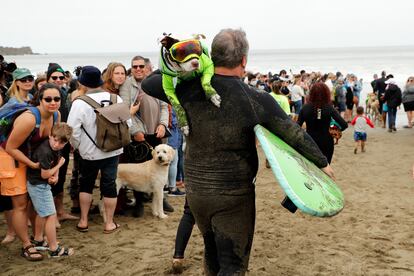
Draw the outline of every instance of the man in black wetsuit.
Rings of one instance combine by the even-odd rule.
[[[199,79],[181,83],[176,89],[178,98],[186,111],[189,121],[190,128],[185,156],[185,166],[186,188],[188,203],[204,239],[205,251],[205,275],[244,275],[247,270],[254,232],[255,220],[255,179],[258,168],[258,157],[255,142],[254,126],[260,123],[288,143],[332,177],[333,172],[326,159],[309,135],[286,115],[269,93],[258,91],[244,83],[241,78],[244,74],[247,61],[248,45],[245,32],[241,30],[224,29],[213,39],[211,56],[215,66],[215,74],[212,79],[212,85],[220,95],[222,100],[220,108],[215,107],[206,98]],[[167,102],[162,90],[161,75],[153,74],[141,83],[145,92]]]

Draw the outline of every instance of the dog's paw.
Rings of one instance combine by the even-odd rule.
[[[220,107],[221,103],[221,99],[220,95],[217,94],[213,95],[210,99],[210,100],[216,107]]]
[[[183,126],[182,128],[181,126],[181,130],[183,134],[183,135],[188,136],[189,134],[189,126]]]
[[[160,219],[164,219],[168,217],[168,215],[161,213],[163,214],[161,214],[158,216]]]

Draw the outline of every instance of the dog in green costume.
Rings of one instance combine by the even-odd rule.
[[[176,85],[181,81],[189,80],[199,76],[201,80],[201,84],[206,96],[215,106],[220,107],[221,99],[211,84],[211,79],[214,74],[214,65],[208,54],[207,48],[201,43],[200,39],[205,36],[199,35],[192,39],[180,41],[164,33],[164,37],[160,40],[161,46],[160,70],[162,74],[162,85],[165,93],[176,113],[179,125],[184,135],[189,135],[189,127],[186,114],[184,109],[181,105],[176,95],[175,90]]]

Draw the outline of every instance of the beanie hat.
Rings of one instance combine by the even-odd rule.
[[[97,88],[103,84],[102,78],[101,77],[101,73],[99,69],[93,66],[84,66],[78,79],[79,83],[87,87],[92,88]]]
[[[49,81],[51,75],[55,72],[62,72],[60,73],[65,74],[64,70],[63,70],[59,64],[55,63],[49,63],[48,70],[47,68],[46,80]]]

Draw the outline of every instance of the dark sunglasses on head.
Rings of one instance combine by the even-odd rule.
[[[19,79],[19,81],[24,82],[33,82],[34,81],[34,77],[32,76],[29,76]]]
[[[55,97],[46,97],[42,99],[44,100],[48,103],[52,102],[52,100],[55,102],[60,102],[61,98],[62,97],[57,96]]]
[[[52,81],[53,80],[58,80],[56,79],[63,80],[64,80],[65,77],[63,76],[51,76]]]
[[[132,67],[133,69],[137,69],[139,66],[140,69],[144,69],[145,67],[145,65],[133,65]]]

